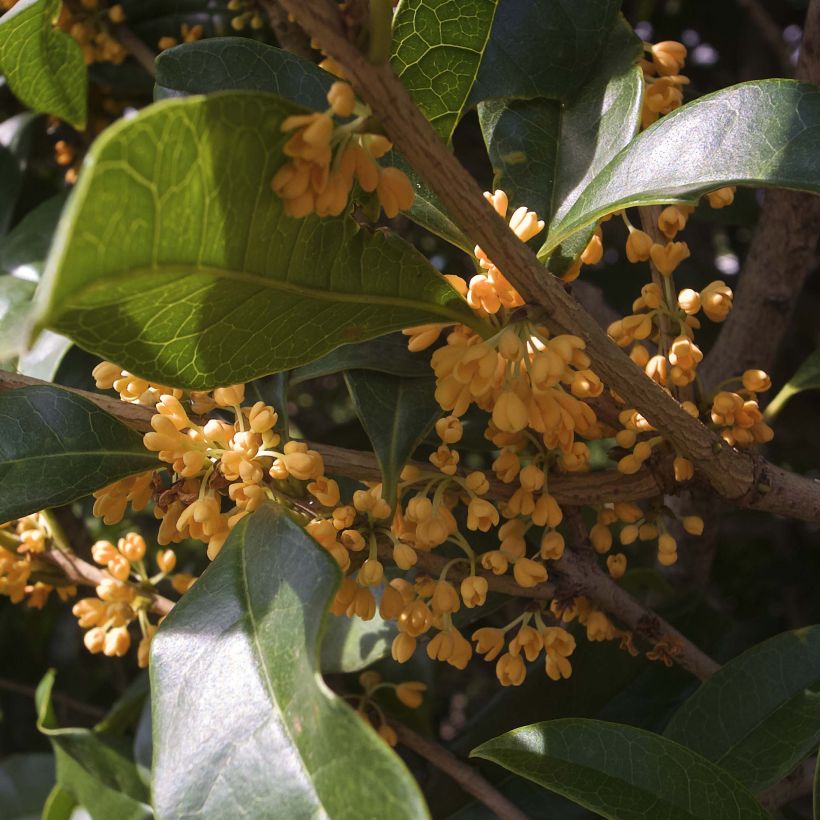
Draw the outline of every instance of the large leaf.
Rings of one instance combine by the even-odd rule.
[[[500,0],[499,5],[478,77],[470,98],[472,104],[491,98],[544,98],[569,100],[587,78],[603,48],[621,4],[619,0]]]
[[[343,345],[320,359],[295,369],[290,375],[290,384],[296,385],[308,380],[351,369],[376,371],[396,376],[419,377],[430,376],[431,370],[428,357],[421,353],[410,352],[407,347],[407,337],[401,334],[390,334],[365,342]]]
[[[54,759],[51,754],[37,753],[11,755],[0,761],[0,816],[6,820],[35,820],[40,817],[41,810],[55,782]]]
[[[570,235],[608,213],[626,207],[676,202],[694,204],[702,193],[729,185],[777,187],[820,193],[820,88],[790,80],[764,80],[739,84],[698,99],[665,116],[631,142],[594,179],[559,222],[553,226],[539,256],[545,256]]]
[[[415,783],[398,758],[354,712],[325,687],[318,673],[319,642],[327,606],[340,579],[336,564],[280,509],[266,505],[240,521],[219,555],[163,623],[153,643],[151,670],[154,708],[154,797],[158,817],[200,816],[357,817],[424,818],[428,813]]]
[[[371,442],[382,473],[383,496],[393,507],[400,472],[442,412],[434,397],[435,381],[433,377],[421,378],[404,378],[371,371],[352,370],[346,372],[345,377],[356,412]]]
[[[394,17],[392,65],[416,103],[441,137],[448,143],[461,116],[476,78],[493,22],[498,0],[472,0],[467,11],[459,0],[401,0]]]
[[[158,98],[233,90],[269,91],[312,109],[323,110],[327,108],[326,94],[335,77],[307,60],[280,49],[247,38],[233,37],[222,37],[186,43],[162,52],[156,60],[156,94]]]
[[[54,670],[50,670],[38,686],[37,695],[38,729],[50,739],[55,755],[57,785],[95,818],[115,817],[124,820],[149,820],[153,814],[148,804],[149,798],[148,788],[139,777],[135,764],[129,755],[129,745],[124,739],[82,728],[59,728],[56,723],[50,697],[54,681]],[[63,805],[66,799],[58,794],[53,797]]]
[[[12,276],[6,275],[0,275],[0,361],[10,359],[16,356],[25,349],[27,330],[27,324],[32,306],[32,300],[36,287],[35,283]]]
[[[641,818],[664,818],[668,820],[749,820],[769,817],[749,791],[729,774],[700,755],[661,736],[629,726],[585,719],[570,718],[531,725],[514,730],[479,746],[472,754],[492,761],[607,818],[630,820]]]
[[[278,48],[245,38],[225,37],[187,43],[165,51],[157,57],[156,99],[229,90],[270,91],[297,104],[322,111],[327,109],[326,92],[336,78],[309,61]],[[391,151],[381,162],[401,168],[409,177],[416,191],[414,202],[406,214],[409,218],[448,241],[470,252],[472,248],[446,214],[437,197],[400,156]]]
[[[789,400],[796,394],[807,390],[820,388],[820,348],[808,356],[789,380],[775,396],[766,408],[765,413],[766,420],[770,422],[777,416]]]
[[[89,401],[73,393],[51,386],[31,386],[0,394],[0,521],[8,521],[43,509],[69,503],[121,478],[157,466],[156,456],[144,449],[141,436]]]
[[[757,792],[777,781],[791,770],[820,743],[820,625],[781,634],[751,648],[725,665],[690,697],[674,715],[664,735],[693,749],[716,763]]]
[[[58,116],[79,129],[85,128],[87,106],[87,72],[80,45],[68,34],[53,27],[52,22],[58,11],[60,0],[21,0],[0,19],[0,68],[14,94],[26,105],[34,110]]]
[[[514,206],[525,204],[536,211],[548,224],[559,221],[586,186],[615,155],[633,139],[638,130],[643,89],[640,70],[635,63],[641,52],[641,43],[621,18],[613,28],[606,43],[603,58],[577,96],[565,105],[556,100],[538,99],[525,101],[495,100],[479,104],[479,117],[495,175],[494,184],[507,192]]]
[[[280,199],[270,190],[270,180],[283,162],[281,120],[299,109],[272,95],[231,91],[211,96],[166,100],[143,110],[136,118],[113,125],[95,142],[53,245],[44,281],[41,323],[72,338],[79,345],[154,381],[195,389],[248,380],[313,361],[343,343],[371,338],[406,326],[433,321],[476,323],[466,303],[412,246],[388,232],[363,230],[351,217],[291,219],[283,214]]]

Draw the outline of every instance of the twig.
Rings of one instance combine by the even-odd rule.
[[[750,368],[759,368],[771,373],[780,344],[791,326],[791,317],[808,276],[815,266],[817,242],[820,231],[820,197],[799,192],[767,190],[756,228],[736,289],[733,308],[700,371],[704,384],[711,387]],[[820,83],[820,0],[811,0],[807,11],[796,77],[805,82]]]
[[[119,23],[112,27],[115,38],[124,46],[135,60],[152,78],[156,77],[155,53],[124,23]]]
[[[71,697],[58,692],[52,692],[52,700],[76,711],[97,719],[101,718],[105,715],[105,711],[92,705],[84,703]],[[34,698],[36,694],[36,689],[5,678],[0,678],[0,688],[30,698]]]
[[[800,766],[781,780],[764,790],[759,796],[760,803],[769,811],[774,811],[786,805],[799,797],[811,794],[817,761],[815,757],[802,762]]]
[[[705,680],[721,667],[680,632],[653,611],[643,606],[609,577],[600,567],[595,559],[595,554],[588,542],[588,534],[581,518],[577,516],[574,520],[569,521],[571,546],[560,560],[553,563],[553,577],[557,592],[562,597],[584,596],[606,612],[614,616],[639,636],[651,643],[654,647],[663,646],[669,658],[701,680]]]
[[[336,4],[327,0],[281,0],[286,8],[327,54],[342,67],[360,95],[379,116],[389,138],[440,199],[465,235],[480,246],[505,274],[528,304],[542,306],[548,322],[555,328],[581,337],[601,379],[646,417],[654,427],[682,452],[721,497],[743,505],[757,504],[762,494],[758,477],[765,463],[759,456],[731,448],[717,434],[686,413],[677,401],[639,369],[565,290],[560,280],[548,275],[525,243],[520,242],[485,200],[475,182],[443,144],[388,65],[372,65],[345,37]],[[806,507],[805,516],[820,518],[820,483],[791,477],[792,488],[802,483],[802,506]],[[770,471],[769,476],[779,480],[780,475]]]
[[[783,33],[760,0],[737,0],[739,5],[747,9],[749,17],[771,48],[777,58],[784,77],[792,76],[794,69],[790,53],[783,40]]]
[[[37,554],[37,558],[47,561],[60,569],[72,583],[90,587],[96,587],[104,580],[111,579],[110,575],[99,568],[79,558],[73,552],[55,547],[49,547],[43,552]],[[151,610],[160,615],[167,615],[174,606],[174,602],[158,594],[139,590],[140,595],[149,599]]]
[[[263,0],[262,5],[266,13],[270,25],[281,48],[303,58],[312,60],[314,55],[309,38],[300,27],[288,19],[288,15],[277,0]]]
[[[451,777],[462,789],[482,803],[502,820],[527,820],[527,816],[485,780],[476,769],[461,761],[445,748],[434,742],[426,739],[402,724],[395,722],[391,723],[399,742]]]

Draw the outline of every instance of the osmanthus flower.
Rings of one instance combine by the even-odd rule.
[[[414,190],[407,176],[397,168],[381,166],[377,161],[390,151],[392,144],[382,135],[365,132],[371,111],[356,100],[350,85],[340,79],[332,85],[327,95],[329,107],[326,111],[287,117],[280,130],[291,135],[282,149],[289,160],[279,168],[271,183],[272,188],[282,201],[285,214],[296,219],[312,213],[322,216],[337,216],[345,211],[355,182],[364,193],[373,194],[387,217],[391,218],[412,205]],[[340,122],[335,119],[346,120],[355,115],[352,121]]]

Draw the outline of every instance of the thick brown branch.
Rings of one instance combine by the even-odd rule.
[[[766,192],[757,227],[738,281],[733,308],[716,342],[700,370],[704,384],[711,387],[750,368],[760,368],[771,373],[781,343],[790,326],[792,314],[808,276],[815,267],[817,243],[820,232],[820,197],[804,193],[772,190]],[[820,83],[820,0],[812,0],[808,7],[796,76],[805,82]]]
[[[550,490],[559,503],[579,506],[618,501],[639,501],[675,491],[675,483],[667,465],[662,464],[656,469],[644,469],[632,476],[625,476],[615,470],[555,476],[550,478]],[[801,477],[788,472],[758,457],[755,461],[757,471],[755,486],[741,498],[730,499],[735,505],[813,522],[820,523],[820,480]],[[322,454],[328,472],[366,481],[379,481],[381,476],[374,454],[312,442],[312,447]],[[74,393],[96,404],[139,432],[150,431],[150,419],[153,414],[150,409],[87,391],[69,389]],[[0,371],[0,392],[28,386],[50,384],[35,378]],[[492,480],[490,496],[494,499],[507,499],[514,488]],[[418,464],[423,469],[428,469],[430,465]]]
[[[438,137],[388,65],[371,65],[344,35],[336,4],[325,0],[281,0],[286,8],[327,54],[343,67],[359,94],[379,116],[390,139],[440,199],[464,234],[479,245],[507,276],[528,304],[542,306],[547,320],[556,328],[582,337],[597,372],[605,383],[644,415],[667,438],[694,463],[697,470],[722,497],[745,504],[756,501],[760,458],[729,447],[721,438],[685,412],[677,401],[651,380],[620,350],[577,302],[568,295],[560,281],[547,273],[527,246],[518,240],[484,199],[478,186]],[[817,502],[800,517],[820,517],[820,484],[814,486]]]
[[[449,776],[466,792],[485,805],[501,820],[527,820],[527,816],[503,796],[480,775],[477,770],[460,760],[440,745],[424,738],[402,724],[393,722],[392,725],[400,743],[413,751]]]

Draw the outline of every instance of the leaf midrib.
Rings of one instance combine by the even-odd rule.
[[[123,284],[120,278],[126,275],[133,277],[156,275],[165,275],[166,269],[187,276],[205,275],[220,279],[225,279],[294,295],[306,299],[355,304],[359,307],[363,304],[382,305],[416,310],[427,313],[434,313],[454,322],[467,324],[479,321],[468,315],[468,311],[451,310],[445,305],[411,299],[406,297],[342,292],[327,289],[316,289],[257,274],[212,266],[194,265],[186,263],[165,263],[150,267],[131,268],[119,271],[115,274],[95,278],[94,283],[75,291],[75,297],[67,302],[67,306],[83,307],[83,296]],[[168,286],[178,289],[179,279],[169,280]],[[142,296],[144,292],[140,291],[130,298]],[[120,300],[116,300],[108,304],[117,304]],[[454,297],[453,302],[460,304]]]
[[[146,451],[144,455],[138,451],[119,451],[115,450],[95,451],[83,450],[85,451],[64,451],[57,453],[50,453],[39,455],[33,455],[20,458],[0,460],[0,467],[5,465],[23,463],[27,461],[40,461],[45,460],[79,456],[96,458],[119,457],[123,456],[145,458],[146,461],[158,464],[157,460]]]
[[[263,673],[265,685],[274,708],[280,719],[278,722],[297,754],[299,760],[318,805],[315,817],[320,809],[327,818],[332,817],[326,809],[320,796],[314,784],[312,775],[303,757],[302,751],[292,735],[286,720],[284,711],[281,707],[267,665],[264,661],[264,655],[259,640],[259,632],[250,596],[249,581],[247,567],[246,548],[238,549],[241,572],[242,592],[253,644]]]

